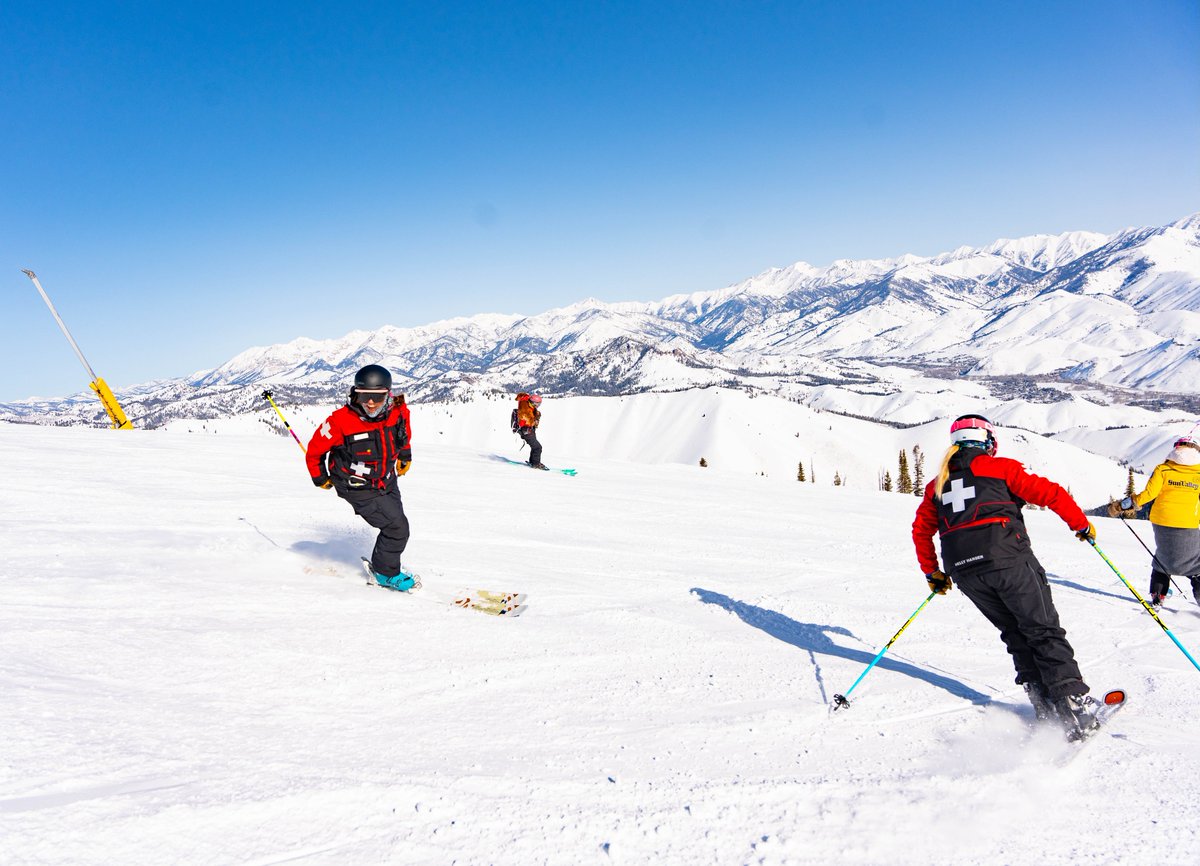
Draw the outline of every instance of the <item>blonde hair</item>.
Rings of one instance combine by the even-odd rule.
[[[949,463],[951,459],[960,449],[960,445],[956,443],[950,446],[945,453],[942,460],[940,469],[936,479],[935,486],[934,495],[937,500],[941,501],[942,490],[947,480],[950,473]]]

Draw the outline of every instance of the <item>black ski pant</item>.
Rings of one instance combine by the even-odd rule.
[[[530,465],[537,465],[541,463],[542,447],[536,436],[536,429],[532,427],[525,427],[520,429],[519,434],[524,441],[528,444],[530,450],[529,461]]]
[[[1054,605],[1045,571],[1033,557],[1010,566],[994,570],[954,575],[957,586],[1000,632],[1000,636],[1012,658],[1017,673],[1016,683],[1042,683],[1051,702],[1069,695],[1082,695],[1088,692]]]
[[[401,556],[409,540],[410,529],[398,488],[394,487],[387,491],[338,489],[337,494],[351,505],[355,512],[371,526],[380,530],[371,555],[371,567],[376,573],[385,577],[393,577],[401,572]]]

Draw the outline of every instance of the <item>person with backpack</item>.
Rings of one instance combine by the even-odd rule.
[[[1171,575],[1189,576],[1195,600],[1200,604],[1200,444],[1187,435],[1175,441],[1164,462],[1156,466],[1142,491],[1117,503],[1110,503],[1108,511],[1110,517],[1126,516],[1121,512],[1132,512],[1154,500],[1149,516],[1155,539],[1155,549],[1150,580],[1150,604],[1160,607],[1168,593]]]
[[[315,432],[307,448],[306,461],[314,485],[323,489],[333,489],[370,525],[379,530],[370,560],[370,567],[377,584],[390,589],[406,591],[414,587],[415,579],[401,570],[401,556],[408,543],[410,531],[396,479],[408,472],[412,462],[410,414],[402,394],[393,400],[391,394],[392,379],[390,372],[382,366],[371,364],[356,372],[346,404],[333,412]]]
[[[981,415],[962,415],[951,424],[951,445],[944,456],[938,476],[928,483],[911,528],[918,561],[931,590],[943,595],[957,583],[960,590],[997,629],[1014,663],[1017,683],[1024,688],[1039,721],[1057,719],[1073,738],[1095,730],[1098,702],[1091,698],[1056,610],[1045,571],[1034,555],[1020,509],[1027,503],[1052,509],[1082,541],[1095,540],[1095,529],[1065,488],[1049,480],[1029,473],[1014,459],[998,457],[993,425]],[[941,568],[931,539],[938,534],[941,550]]]
[[[529,446],[530,451],[528,463],[531,468],[545,470],[549,468],[541,463],[542,446],[537,438],[536,431],[541,419],[540,407],[542,400],[540,395],[522,392],[517,395],[517,407],[513,412],[511,422],[513,431]]]

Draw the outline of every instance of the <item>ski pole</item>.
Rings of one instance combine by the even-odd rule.
[[[1104,560],[1146,610],[1154,619],[1168,636],[1185,655],[1192,664],[1200,671],[1200,665],[1192,655],[1183,645],[1149,604],[1126,579],[1113,563],[1095,543],[1094,539],[1088,539],[1089,543]]]
[[[877,664],[884,654],[896,641],[905,630],[937,593],[932,591],[927,597],[882,649],[876,655],[851,686],[844,694],[835,694],[831,711],[835,711],[850,704],[847,696],[852,692],[872,668]]]
[[[282,422],[304,453],[307,454],[306,449],[294,432],[273,399],[272,391],[264,390],[262,396],[269,401]]]
[[[1159,572],[1167,575],[1170,582],[1181,595],[1187,596],[1175,581],[1173,576],[1167,573],[1158,560],[1155,553],[1151,551],[1139,535],[1128,522],[1125,517],[1121,516],[1121,520],[1127,527],[1151,557],[1155,565]],[[1200,604],[1200,602],[1195,603]]]

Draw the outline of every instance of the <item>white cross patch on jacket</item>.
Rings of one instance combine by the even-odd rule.
[[[967,501],[974,498],[976,494],[975,486],[964,487],[962,478],[956,478],[951,481],[950,490],[942,494],[942,502],[950,502],[953,512],[958,513],[965,510]]]

